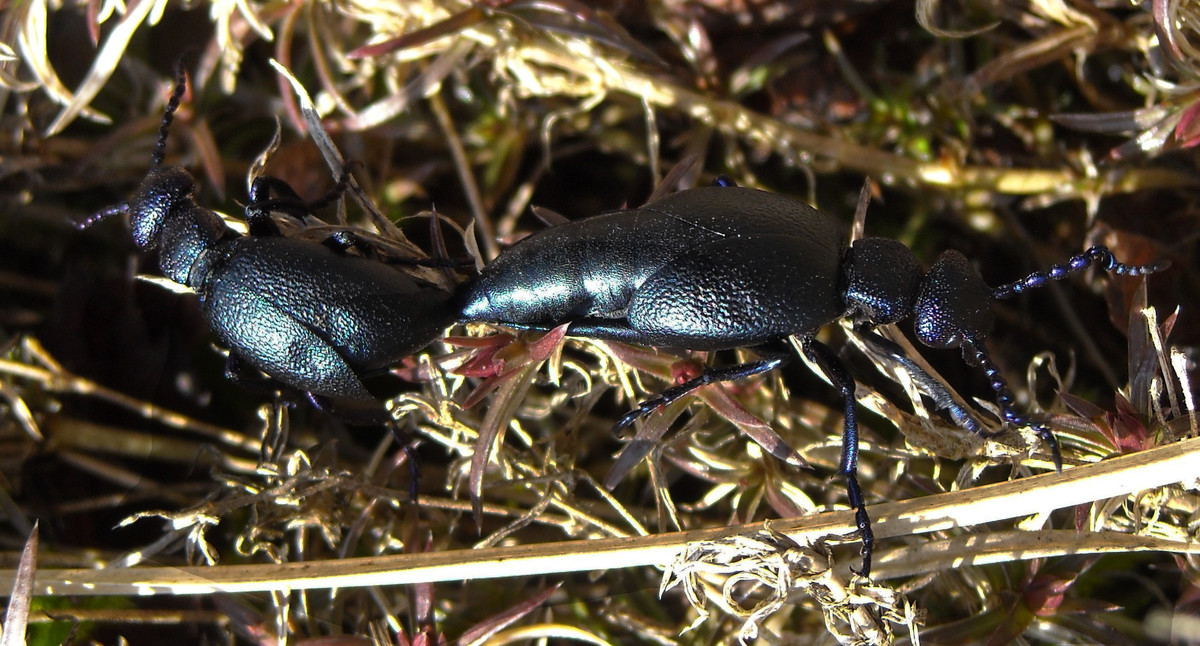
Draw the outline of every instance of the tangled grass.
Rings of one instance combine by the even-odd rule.
[[[59,3],[11,3],[0,18],[0,98],[3,102],[0,358],[1,528],[14,590],[5,629],[37,642],[183,639],[187,642],[502,643],[540,639],[609,643],[1185,643],[1198,638],[1196,349],[1200,341],[1196,145],[1200,140],[1200,19],[1194,3],[924,2],[769,3],[520,1]],[[348,429],[335,418],[231,387],[190,300],[132,277],[155,266],[137,257],[119,225],[80,233],[69,224],[124,198],[146,171],[172,65],[192,49],[191,89],[171,137],[168,161],[202,170],[205,203],[235,214],[246,190],[226,186],[265,171],[315,196],[338,175],[333,150],[354,161],[363,201],[329,216],[432,251],[428,212],[436,206],[453,256],[493,257],[504,244],[538,227],[531,205],[576,218],[642,201],[671,167],[683,187],[728,174],[741,184],[797,195],[849,223],[864,175],[879,182],[866,227],[903,241],[928,260],[947,247],[965,251],[993,285],[1061,260],[1091,243],[1106,243],[1126,263],[1171,259],[1172,269],[1141,282],[1092,277],[1005,304],[989,344],[1025,408],[1045,417],[1059,435],[1067,468],[1058,475],[1035,439],[1016,430],[974,437],[926,406],[910,380],[840,327],[826,331],[854,367],[865,417],[860,473],[880,538],[873,581],[856,577],[853,523],[835,470],[842,440],[838,398],[803,369],[704,390],[646,419],[633,439],[613,438],[611,425],[636,402],[707,362],[733,359],[482,327],[461,329],[398,367],[388,409],[419,449],[405,453],[385,429]],[[964,401],[986,398],[986,385],[956,357],[926,350],[924,370],[942,375]],[[410,504],[408,459],[420,460],[419,505]]]

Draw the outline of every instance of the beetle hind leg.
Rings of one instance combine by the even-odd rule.
[[[231,351],[227,354],[225,368],[225,377],[238,386],[257,395],[273,397],[282,395],[285,400],[294,401],[302,396],[301,392],[291,388],[262,373],[250,364],[235,352]]]
[[[389,418],[389,422],[386,425],[393,439],[402,447],[408,467],[410,478],[410,502],[415,505],[419,504],[419,493],[420,469],[416,450],[420,444],[419,440],[412,436],[398,425],[395,420]]]
[[[626,414],[614,427],[613,432],[619,435],[623,429],[631,425],[638,419],[644,417],[706,385],[719,382],[738,380],[773,370],[783,365],[791,358],[787,355],[781,354],[759,360],[722,368],[706,368],[699,376],[665,390],[659,394],[640,403],[638,407]]]

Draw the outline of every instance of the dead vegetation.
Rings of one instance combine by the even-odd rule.
[[[1196,345],[1200,343],[1196,148],[1200,135],[1200,16],[1190,2],[918,2],[765,2],[406,1],[402,2],[56,3],[11,3],[0,18],[3,139],[0,143],[0,411],[3,580],[20,582],[5,625],[10,635],[27,619],[29,643],[145,641],[195,643],[502,643],[539,640],[609,643],[928,643],[1183,643],[1198,640]],[[229,384],[193,301],[133,277],[156,266],[137,254],[119,223],[79,233],[70,223],[126,198],[146,170],[173,65],[192,49],[191,88],[171,137],[167,162],[192,168],[205,187],[199,200],[235,216],[280,119],[283,133],[264,166],[306,195],[322,195],[338,176],[321,157],[335,146],[350,160],[368,203],[430,252],[429,209],[442,216],[451,256],[492,256],[505,243],[542,226],[531,206],[577,218],[643,201],[672,166],[693,157],[681,187],[728,175],[741,184],[798,196],[850,223],[864,175],[879,182],[866,231],[901,239],[926,259],[956,247],[996,285],[1100,243],[1131,264],[1166,257],[1173,268],[1142,283],[1091,276],[1003,304],[990,346],[1026,409],[1044,415],[1059,435],[1067,468],[1058,475],[1033,437],[1014,431],[983,439],[965,432],[912,395],[916,388],[836,327],[826,333],[854,367],[866,416],[859,473],[881,538],[873,582],[852,576],[858,546],[837,467],[842,416],[832,391],[802,367],[704,391],[645,420],[634,438],[614,438],[609,429],[636,402],[703,364],[735,359],[484,328],[452,328],[448,338],[396,368],[389,403],[399,428],[420,443],[409,455],[384,428],[351,428],[302,404],[294,408]],[[987,385],[955,355],[926,349],[922,354],[961,396],[988,411]],[[319,215],[379,228],[360,204]],[[331,143],[317,143],[300,95],[306,94]],[[411,457],[419,460],[420,505],[409,503]]]

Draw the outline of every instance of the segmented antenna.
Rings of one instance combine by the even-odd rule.
[[[186,88],[187,75],[185,65],[185,57],[181,57],[176,66],[175,86],[169,99],[162,119],[158,137],[151,158],[151,168],[160,168],[165,156],[166,141],[174,115],[178,108]]]
[[[75,227],[80,230],[86,229],[98,222],[113,216],[122,215],[129,213],[129,204],[123,203],[100,211],[90,216],[81,222],[75,223]]]
[[[186,88],[187,77],[185,63],[186,55],[180,58],[176,66],[175,84],[160,125],[159,133],[151,157],[151,168],[156,169],[162,166],[165,156],[166,141],[174,115],[179,106]],[[110,217],[129,213],[130,207],[128,203],[124,203],[104,209],[96,213],[75,225],[79,229],[85,229],[101,221]]]
[[[966,339],[963,343],[964,356],[982,368],[995,394],[995,398],[1001,409],[1002,415],[1006,422],[1016,427],[1027,427],[1033,429],[1040,439],[1050,450],[1053,463],[1057,471],[1062,472],[1062,461],[1061,452],[1057,438],[1047,425],[1039,421],[1033,420],[1017,412],[1014,407],[1015,396],[1008,386],[1006,381],[982,344]]]
[[[1111,251],[1105,246],[1092,246],[1084,252],[1068,259],[1065,263],[1052,266],[1048,271],[1036,272],[1020,280],[997,287],[993,292],[993,299],[1007,299],[1028,290],[1044,286],[1051,280],[1061,280],[1072,274],[1083,270],[1096,263],[1102,270],[1121,275],[1138,276],[1160,271],[1168,267],[1170,263],[1166,261],[1145,265],[1127,265],[1117,262]]]

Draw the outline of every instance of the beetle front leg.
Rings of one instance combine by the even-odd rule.
[[[270,218],[270,214],[276,212],[285,214],[297,220],[302,220],[307,216],[341,198],[349,185],[350,175],[349,166],[343,172],[334,188],[321,197],[310,201],[303,198],[284,180],[270,176],[260,176],[252,182],[249,193],[250,202],[246,205],[245,215],[251,235],[280,235],[278,227]]]
[[[857,464],[859,437],[856,414],[855,382],[844,364],[829,347],[810,337],[801,339],[801,347],[806,357],[822,371],[844,398],[844,425],[841,457],[839,463],[839,473],[845,477],[850,505],[855,511],[855,520],[862,542],[861,554],[863,559],[862,569],[857,573],[869,578],[875,541],[862,491],[857,478]]]
[[[856,325],[855,331],[869,349],[903,368],[921,391],[932,398],[938,410],[946,410],[956,425],[977,435],[984,436],[988,431],[976,418],[971,410],[957,401],[945,385],[930,375],[908,356],[900,345],[882,336],[871,327]]]

